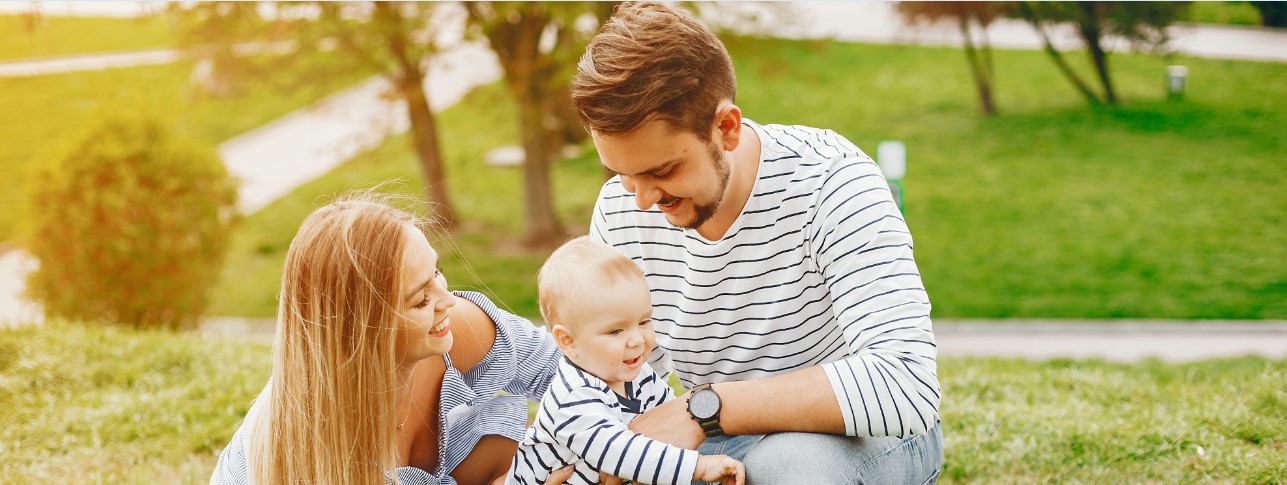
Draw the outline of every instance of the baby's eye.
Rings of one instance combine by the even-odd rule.
[[[609,331],[610,336],[611,335],[620,335],[623,331],[624,330],[617,328],[619,329],[614,329]]]
[[[649,319],[648,320],[644,320],[640,322],[639,321],[639,326],[648,326],[651,322],[651,320]]]

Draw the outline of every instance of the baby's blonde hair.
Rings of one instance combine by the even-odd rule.
[[[561,310],[570,299],[579,296],[592,298],[596,289],[634,278],[646,284],[643,273],[632,260],[611,246],[593,240],[587,236],[580,236],[567,242],[553,252],[545,262],[538,273],[538,294],[540,311],[547,324],[551,326],[558,324],[568,325],[577,322],[567,322]]]

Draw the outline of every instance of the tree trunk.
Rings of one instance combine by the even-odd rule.
[[[1041,37],[1045,51],[1051,58],[1061,72],[1087,100],[1092,105],[1097,105],[1101,102],[1098,97],[1080,78],[1065,61],[1059,51],[1055,49],[1047,34],[1029,5],[1025,2],[1019,2],[1018,6],[1023,16],[1033,27]]]
[[[404,77],[399,88],[400,94],[407,104],[413,147],[421,164],[422,171],[425,178],[425,190],[433,220],[444,229],[452,229],[455,225],[455,218],[453,206],[448,196],[444,166],[436,133],[436,124],[425,93],[421,79],[410,79]]]
[[[957,18],[963,41],[964,49],[974,82],[978,93],[981,109],[986,116],[996,116],[996,110],[992,96],[991,77],[984,60],[980,58],[974,46],[968,17],[963,13]]]
[[[1101,26],[1103,10],[1103,4],[1092,2],[1079,2],[1078,6],[1082,12],[1079,28],[1081,34],[1089,49],[1096,70],[1105,94],[1105,100],[1107,104],[1114,105],[1117,101],[1112,85],[1108,70],[1106,54],[1101,44],[1102,36]]]
[[[426,73],[421,66],[421,60],[410,53],[410,28],[403,24],[403,18],[394,10],[399,6],[377,1],[374,6],[376,13],[388,21],[386,37],[389,50],[396,60],[397,70],[389,75],[395,86],[398,95],[407,106],[413,148],[420,162],[424,178],[426,195],[432,220],[447,231],[455,226],[454,210],[448,195],[440,146],[436,134],[436,124],[423,85]]]
[[[540,100],[532,90],[528,90],[527,95],[520,98],[521,126],[524,150],[526,155],[523,166],[524,178],[524,205],[526,225],[523,241],[524,245],[533,248],[552,248],[561,243],[565,235],[563,228],[555,212],[552,199],[550,168],[553,149],[550,142],[556,137],[545,129],[544,123],[547,113],[542,109]]]

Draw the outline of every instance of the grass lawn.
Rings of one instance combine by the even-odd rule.
[[[47,16],[40,18],[37,24],[31,26],[22,15],[4,14],[0,16],[0,60],[13,60],[23,58],[51,57],[120,51],[167,48],[172,47],[178,36],[169,19],[161,14],[135,18],[68,17]]]
[[[0,134],[0,208],[0,242],[15,237],[23,212],[23,189],[30,165],[48,163],[70,144],[76,143],[101,115],[118,110],[147,110],[168,121],[185,135],[213,149],[217,144],[293,110],[307,105],[330,93],[352,84],[370,74],[358,73],[329,79],[324,85],[288,91],[254,83],[240,94],[218,99],[203,96],[189,86],[192,63],[181,62],[175,64],[92,71],[19,78],[0,78]]]
[[[1245,358],[1172,365],[1155,361],[1132,364],[1058,360],[1046,362],[990,359],[946,359],[938,363],[944,398],[941,411],[945,440],[943,483],[1122,482],[1190,483],[1195,482],[1275,483],[1287,474],[1287,361]],[[193,334],[79,326],[59,322],[40,327],[0,330],[0,434],[0,476],[17,483],[206,483],[218,455],[268,377],[269,344],[203,339]]]
[[[1242,319],[1287,318],[1287,166],[1287,65],[1115,53],[1111,65],[1123,105],[1109,108],[1088,108],[1040,51],[998,51],[994,53],[1000,118],[979,117],[963,54],[956,49],[732,38],[726,40],[739,74],[738,105],[755,121],[829,127],[873,153],[880,140],[901,140],[907,144],[906,216],[916,240],[918,263],[938,317],[987,317]],[[480,89],[441,115],[441,135],[448,164],[448,185],[466,228],[438,248],[446,254],[444,270],[456,288],[486,288],[520,315],[536,316],[534,274],[544,256],[512,249],[521,224],[519,171],[482,165],[480,156],[492,147],[517,143],[513,104],[496,85]],[[285,248],[302,218],[330,194],[396,177],[406,180],[405,191],[419,192],[421,179],[406,138],[395,138],[248,218],[238,233],[211,314],[272,317]],[[602,176],[593,153],[557,164],[553,181],[564,222],[584,230]],[[1174,62],[1190,67],[1190,91],[1183,102],[1164,101],[1163,69]],[[1070,57],[1089,76],[1080,54]]]

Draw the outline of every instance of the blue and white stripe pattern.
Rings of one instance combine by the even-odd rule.
[[[673,392],[663,379],[646,363],[635,380],[626,384],[627,397],[618,396],[604,381],[580,368],[565,358],[559,365],[559,370],[543,399],[534,423],[528,430],[511,467],[507,484],[540,485],[547,479],[550,471],[574,463],[576,471],[566,483],[570,485],[598,484],[600,470],[642,484],[686,485],[690,483],[699,453],[652,440],[629,430],[627,425],[636,416],[673,398]]]
[[[761,138],[761,160],[752,193],[741,214],[722,239],[710,242],[694,231],[672,227],[655,207],[641,211],[616,177],[604,184],[592,217],[590,235],[619,249],[641,266],[651,289],[658,348],[650,362],[664,374],[673,368],[684,385],[761,378],[821,364],[840,404],[849,436],[904,436],[924,433],[936,422],[940,393],[936,372],[936,348],[930,320],[930,304],[914,260],[912,238],[878,167],[865,153],[833,131],[798,126],[760,125],[744,120]]]
[[[432,473],[415,467],[403,467],[396,470],[397,479],[400,484],[430,485],[455,485],[456,481],[448,474],[467,457],[479,440],[486,435],[499,435],[518,442],[522,440],[527,423],[527,400],[538,400],[546,391],[557,370],[557,363],[562,357],[548,332],[532,325],[529,321],[500,309],[483,295],[475,292],[453,292],[456,296],[467,299],[482,308],[495,324],[497,331],[491,349],[479,363],[463,374],[451,365],[450,356],[444,356],[448,365],[441,389],[440,416],[445,432],[440,438],[439,469]],[[271,382],[256,400],[229,444],[222,452],[211,479],[212,484],[249,484],[246,452],[249,418],[258,412],[271,389]],[[497,395],[502,390],[509,395]]]

